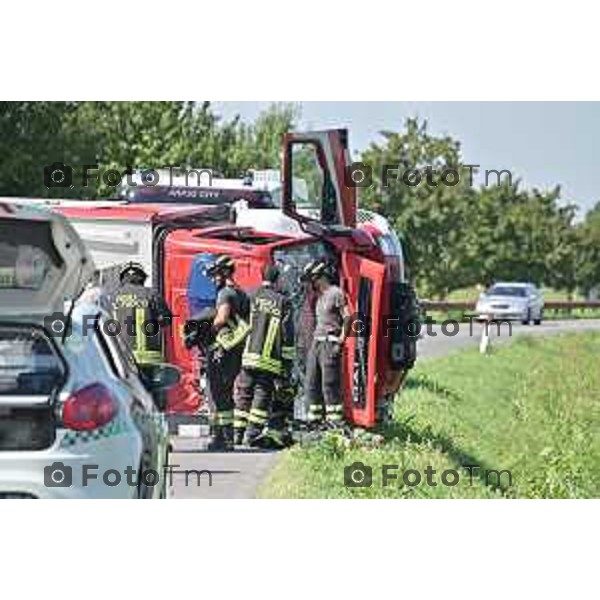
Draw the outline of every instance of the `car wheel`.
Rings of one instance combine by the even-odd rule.
[[[540,311],[538,318],[534,319],[533,323],[537,326],[541,325],[543,316],[543,311]]]
[[[529,325],[529,324],[531,320],[531,309],[528,309],[527,312],[526,316],[522,319],[522,324],[525,325]]]

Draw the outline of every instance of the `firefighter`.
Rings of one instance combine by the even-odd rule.
[[[285,431],[289,409],[290,386],[292,365],[295,356],[294,333],[291,304],[286,296],[276,288],[280,274],[278,266],[270,265],[265,269],[262,284],[252,298],[250,318],[251,328],[242,358],[242,371],[239,382],[235,414],[236,443],[265,448],[282,448],[289,442]]]
[[[146,363],[160,363],[164,361],[164,328],[170,326],[172,321],[172,314],[163,298],[153,289],[145,287],[147,276],[142,266],[138,263],[130,262],[121,270],[119,278],[119,286],[110,296],[110,303],[124,333],[129,339],[136,361],[141,364]]]
[[[309,282],[318,295],[315,310],[315,328],[312,342],[308,352],[305,379],[305,392],[308,405],[308,420],[318,428],[324,425],[328,428],[335,428],[343,426],[343,404],[341,394],[341,362],[350,316],[343,291],[335,283],[335,273],[333,267],[326,262],[317,260],[306,265],[303,275],[303,280]]]
[[[236,379],[240,371],[244,342],[249,332],[249,301],[247,296],[233,281],[235,266],[232,258],[222,254],[205,272],[213,278],[217,288],[216,313],[212,324],[216,341],[210,346],[206,361],[207,393],[213,409],[212,438],[209,446],[209,450],[228,451],[233,449],[234,388]]]

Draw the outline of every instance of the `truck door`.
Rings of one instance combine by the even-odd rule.
[[[318,238],[328,240],[337,246],[334,238],[341,236],[355,236],[357,216],[356,189],[352,182],[347,130],[336,130],[286,134],[284,141],[282,212],[297,221],[304,231]],[[345,243],[338,246],[341,251],[341,281],[350,303],[354,328],[345,348],[343,383],[343,393],[346,416],[351,423],[368,427],[376,423],[378,394],[381,386],[377,376],[378,360],[382,360],[381,342],[382,296],[385,266],[356,254],[358,244]]]
[[[352,319],[350,335],[346,343],[344,366],[345,411],[347,417],[352,423],[366,427],[375,425],[377,418],[377,403],[382,383],[378,377],[378,365],[383,358],[381,354],[382,343],[382,297],[385,267],[381,264],[352,253],[346,253],[342,259],[342,281],[348,297]]]
[[[346,186],[347,174],[350,161],[347,129],[286,134],[284,142],[282,210],[285,214],[299,222],[308,232],[323,231],[323,225],[327,228],[354,228],[356,224],[356,187]]]

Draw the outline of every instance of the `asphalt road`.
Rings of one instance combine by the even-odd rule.
[[[173,438],[174,451],[171,455],[170,462],[173,469],[173,484],[171,497],[177,499],[243,499],[254,498],[260,483],[274,464],[277,456],[276,452],[245,451],[229,453],[206,452],[207,436],[204,430],[201,436],[178,436]]]
[[[173,484],[171,497],[176,498],[214,499],[231,498],[255,498],[258,486],[277,460],[277,453],[260,452],[210,453],[205,450],[207,440],[205,428],[189,427],[181,431],[186,434],[173,437],[174,451],[171,456],[171,463],[173,467]],[[462,323],[455,335],[443,335],[442,325],[433,325],[420,341],[418,347],[420,361],[445,355],[463,348],[480,345],[481,325],[477,323]],[[500,335],[496,334],[495,326],[491,328],[492,344],[505,343],[516,336],[525,335],[543,336],[575,331],[596,330],[600,331],[600,320],[581,320],[577,321],[547,321],[538,326],[524,326],[519,323],[514,323],[511,332],[505,324],[501,327]],[[453,333],[451,326],[446,333]]]

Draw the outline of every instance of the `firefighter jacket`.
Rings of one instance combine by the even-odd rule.
[[[217,332],[215,341],[210,350],[220,350],[226,352],[232,351],[238,348],[241,350],[250,330],[250,326],[248,322],[250,310],[248,296],[239,288],[227,285],[218,292],[216,304],[217,308],[222,304],[226,303],[230,305],[231,311],[231,315],[227,324]]]
[[[111,302],[114,315],[121,325],[121,331],[128,338],[136,360],[140,363],[158,363],[163,361],[164,353],[164,328],[170,325],[172,316],[170,310],[160,296],[152,289],[137,285],[125,284],[115,291],[111,298]]]
[[[263,284],[252,298],[250,316],[250,333],[248,337],[242,359],[242,367],[267,372],[277,376],[284,375],[286,363],[295,360],[294,330],[292,310],[289,300],[282,294],[276,291],[271,287]]]

